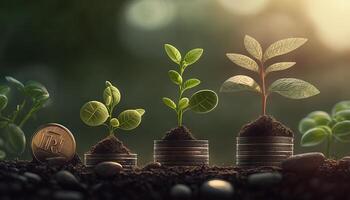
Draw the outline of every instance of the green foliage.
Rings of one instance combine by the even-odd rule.
[[[121,99],[121,95],[119,90],[117,87],[113,86],[111,82],[106,81],[105,88],[103,93],[103,97],[104,103],[97,101],[92,101],[85,103],[82,107],[80,111],[80,118],[86,125],[91,126],[98,126],[103,125],[109,128],[109,135],[113,135],[117,129],[127,130],[131,130],[136,128],[140,125],[142,117],[146,111],[143,109],[132,109],[126,110],[120,113],[118,117],[114,116],[115,109],[117,105]]]
[[[50,97],[49,93],[44,85],[38,82],[34,81],[29,81],[24,84],[18,80],[12,77],[7,76],[6,78],[8,85],[0,85],[0,128],[3,133],[0,137],[0,141],[5,141],[4,144],[0,146],[0,159],[4,159],[8,155],[17,157],[22,154],[25,149],[26,143],[26,138],[24,133],[22,129],[26,122],[40,110],[48,104]],[[9,86],[13,86],[23,97],[22,102],[15,107],[14,111],[5,114],[5,112],[8,107],[8,95],[11,90]]]
[[[176,103],[171,99],[167,97],[162,98],[164,104],[176,112],[178,122],[178,126],[182,126],[183,115],[187,110],[191,110],[197,113],[206,113],[212,111],[216,107],[218,103],[218,99],[217,95],[214,91],[208,90],[202,90],[198,91],[192,95],[190,99],[184,96],[184,92],[197,86],[201,83],[199,79],[191,78],[187,80],[184,80],[184,73],[187,68],[195,63],[199,60],[203,53],[203,49],[199,48],[193,49],[186,53],[184,59],[182,59],[181,54],[174,46],[168,44],[164,44],[165,51],[170,59],[174,62],[178,64],[178,71],[174,70],[169,70],[168,74],[171,81],[178,86],[179,90],[179,95]]]
[[[260,81],[260,85],[252,78],[242,75],[233,76],[225,81],[222,86],[220,91],[223,92],[252,91],[257,92],[261,95],[262,101],[262,109],[264,116],[266,113],[266,104],[268,96],[272,93],[277,93],[285,97],[293,99],[301,99],[310,97],[318,94],[319,90],[309,83],[295,78],[285,78],[279,79],[272,83],[268,90],[265,81],[266,76],[272,72],[285,70],[295,65],[295,62],[281,62],[275,63],[265,68],[264,66],[266,61],[277,56],[286,54],[302,46],[307,40],[303,38],[290,38],[278,41],[268,47],[264,53],[258,41],[251,37],[246,35],[244,39],[244,46],[248,52],[253,58],[241,54],[231,53],[226,54],[229,59],[234,63],[239,66],[257,73],[259,74]]]
[[[319,145],[325,141],[327,142],[326,153],[329,158],[334,140],[342,143],[346,143],[350,142],[350,107],[346,107],[348,101],[343,101],[335,105],[332,110],[332,117],[327,113],[323,111],[316,111],[312,112],[300,121],[299,126],[299,132],[302,134],[301,145],[306,147]]]

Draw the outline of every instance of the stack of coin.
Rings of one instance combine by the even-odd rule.
[[[240,167],[248,167],[271,166],[280,166],[282,161],[293,155],[293,138],[291,137],[269,136],[271,137],[237,137],[236,156],[236,165]]]
[[[122,154],[118,153],[108,154],[91,154],[88,153],[84,154],[84,163],[87,168],[92,168],[98,164],[102,162],[110,161],[115,162],[116,162],[122,165],[124,169],[131,169],[136,167],[137,165],[137,154]]]
[[[154,140],[154,162],[158,162],[165,166],[192,166],[209,165],[209,145],[208,140],[176,140],[178,141],[170,140]]]

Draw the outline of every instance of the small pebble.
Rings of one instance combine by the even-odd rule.
[[[191,189],[187,186],[182,184],[177,184],[171,188],[170,194],[173,200],[187,200],[191,199],[192,193]]]
[[[300,172],[308,172],[316,170],[317,168],[325,162],[325,158],[324,154],[317,152],[313,152],[311,153],[307,153],[295,155],[290,157],[282,162],[282,169],[287,171]]]
[[[25,177],[31,182],[34,183],[38,183],[42,181],[40,180],[42,180],[40,176],[34,173],[28,172],[26,172],[22,175]]]
[[[60,186],[61,185],[64,188],[79,188],[81,187],[78,181],[74,175],[68,171],[64,170],[57,172],[55,176],[56,180]]]
[[[146,165],[143,169],[145,170],[156,169],[160,168],[162,166],[161,163],[157,162],[152,162],[154,163],[150,163]]]
[[[343,157],[343,158],[339,160],[339,165],[344,166],[350,166],[350,156],[347,156]]]
[[[116,162],[102,162],[95,166],[94,170],[97,175],[103,178],[105,178],[113,176],[121,172],[123,169],[122,165]]]
[[[200,193],[201,199],[206,200],[221,200],[232,199],[233,193],[234,193],[234,189],[232,185],[228,182],[223,180],[214,179],[216,180],[211,180],[204,183],[202,185],[200,189]]]
[[[81,200],[83,199],[83,195],[79,192],[73,191],[58,191],[54,193],[53,196],[55,200]]]
[[[263,187],[269,187],[277,184],[282,181],[282,176],[280,173],[276,172],[266,172],[264,173],[258,173],[249,175],[248,179],[248,183],[250,186]]]

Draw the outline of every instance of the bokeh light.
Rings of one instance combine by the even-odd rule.
[[[127,23],[133,26],[143,29],[149,30],[153,30],[161,28],[165,26],[170,23],[173,19],[175,15],[175,8],[171,1],[163,0],[134,0],[129,3],[126,9],[126,17]]]

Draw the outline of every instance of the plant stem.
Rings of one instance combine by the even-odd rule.
[[[32,115],[33,114],[36,112],[37,107],[35,106],[32,108],[31,109],[25,116],[22,120],[19,125],[20,128],[22,128],[27,121]]]
[[[260,69],[260,73],[261,85],[262,89],[261,87],[262,96],[261,94],[262,98],[262,114],[265,115],[266,115],[266,108],[267,98],[266,89],[265,76],[265,72],[263,62],[261,62]]]
[[[329,134],[328,137],[326,149],[326,157],[329,158],[330,158],[331,146],[332,140],[333,142],[332,134]]]
[[[179,108],[180,102],[181,98],[182,100],[183,90],[183,81],[179,86],[179,94],[177,108],[178,121],[178,125],[179,127],[182,126],[183,116],[183,111]],[[183,76],[183,72],[184,72],[182,64],[178,67],[180,67],[180,74],[181,78]]]

